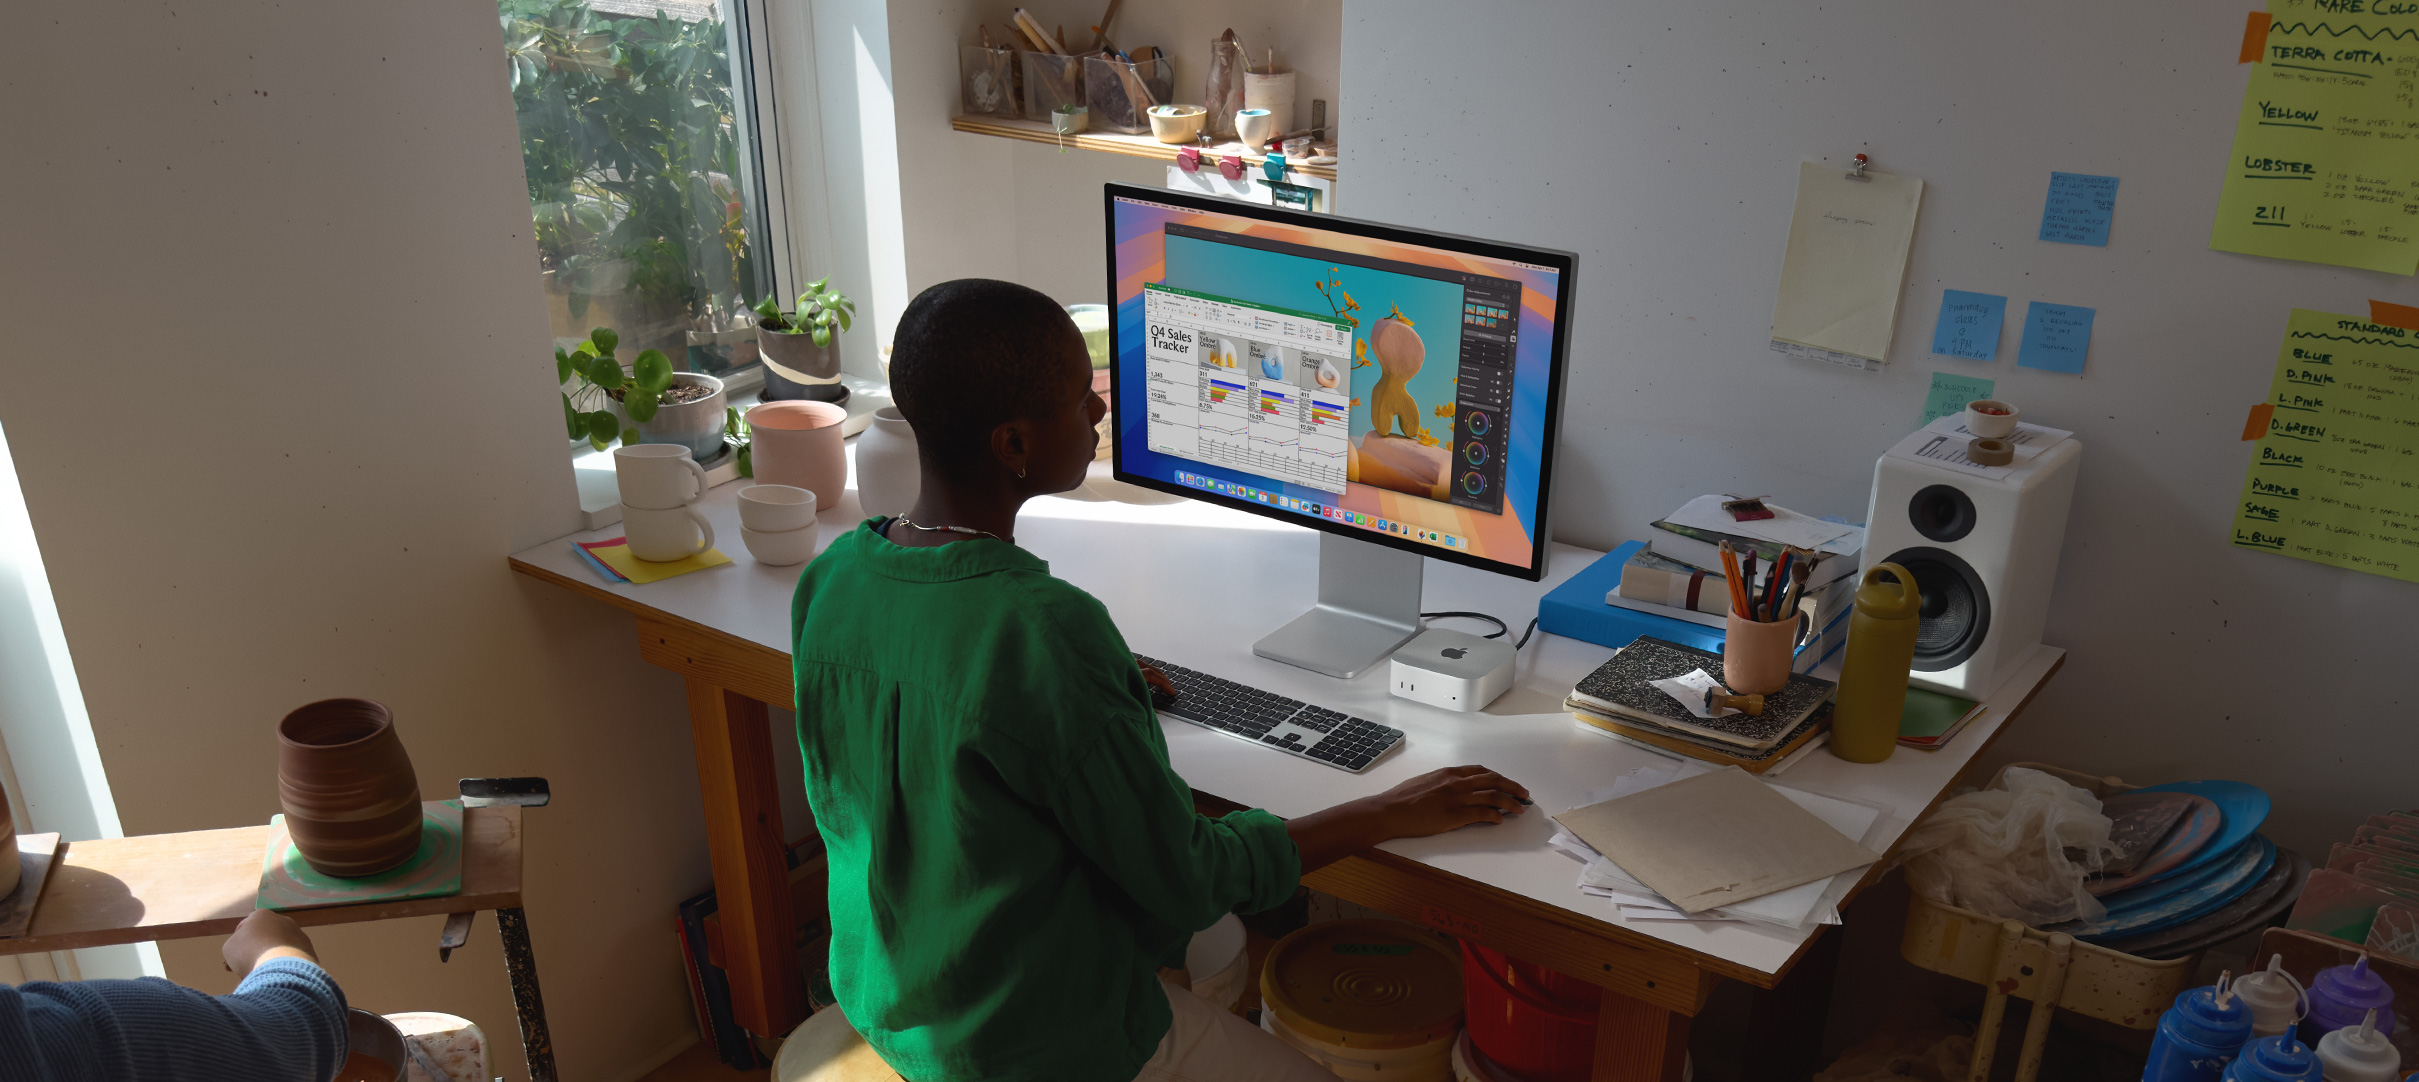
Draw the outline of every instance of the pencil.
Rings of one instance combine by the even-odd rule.
[[[1730,542],[1724,540],[1720,545],[1720,553],[1724,568],[1726,583],[1733,603],[1731,611],[1745,619],[1748,615],[1746,596],[1740,580],[1740,571],[1736,553]]]

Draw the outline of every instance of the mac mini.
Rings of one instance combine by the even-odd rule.
[[[1396,696],[1458,712],[1478,712],[1507,690],[1512,682],[1516,658],[1515,648],[1505,639],[1489,639],[1446,629],[1429,629],[1416,636],[1390,656],[1390,691]]]

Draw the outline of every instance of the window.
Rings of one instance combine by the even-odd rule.
[[[624,358],[648,348],[661,350],[679,368],[752,384],[757,360],[750,304],[774,292],[774,260],[766,244],[765,158],[757,152],[745,0],[498,0],[552,333],[565,345],[604,325],[618,332]]]

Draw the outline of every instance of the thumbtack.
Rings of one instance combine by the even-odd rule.
[[[1845,174],[1847,179],[1864,180],[1870,179],[1864,172],[1870,160],[1865,153],[1856,153],[1853,158],[1853,165],[1851,171]]]

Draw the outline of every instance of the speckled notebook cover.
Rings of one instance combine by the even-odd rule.
[[[1834,682],[1793,673],[1786,688],[1766,698],[1766,708],[1759,717],[1741,713],[1715,718],[1699,718],[1648,681],[1678,677],[1701,667],[1717,681],[1724,681],[1720,655],[1651,637],[1639,637],[1574,686],[1573,698],[1613,715],[1751,749],[1772,747],[1833,696]]]

